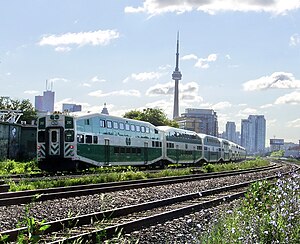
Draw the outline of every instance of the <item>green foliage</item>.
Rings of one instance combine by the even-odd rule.
[[[201,243],[300,243],[300,214],[299,210],[300,198],[300,175],[294,174],[286,179],[280,179],[273,185],[265,181],[256,183],[251,185],[244,199],[239,207],[233,211],[229,211],[224,213],[215,220],[215,223],[208,227],[208,231],[200,237]]]
[[[239,170],[253,168],[257,167],[261,167],[269,165],[269,161],[260,158],[256,158],[258,159],[244,161],[237,163],[228,163],[216,164],[218,163],[213,164],[209,163],[209,164],[203,166],[204,173],[205,172],[217,172],[235,170]]]
[[[25,179],[17,183],[13,182],[7,182],[10,186],[10,191],[29,190],[50,188],[77,185],[92,184],[110,182],[154,178],[173,176],[186,175],[191,174],[191,168],[184,168],[179,170],[169,169],[162,170],[154,173],[145,171],[138,171],[133,167],[129,167],[122,166],[118,167],[102,167],[90,169],[97,175],[88,175],[80,177],[74,178],[62,179],[51,181],[53,180],[44,180],[36,181],[32,182]],[[265,160],[261,159],[257,159],[239,163],[217,164],[209,164],[203,167],[202,170],[204,172],[216,172],[233,170],[240,169],[244,169],[264,166],[269,164],[269,162]]]
[[[39,171],[36,161],[22,162],[17,162],[13,160],[5,160],[7,161],[0,162],[0,175],[17,174],[29,174],[35,172]]]
[[[177,122],[172,120],[169,120],[166,115],[161,109],[147,108],[142,111],[134,110],[127,112],[123,117],[131,119],[139,120],[148,122],[156,126],[161,126],[166,125],[178,128],[179,126]]]
[[[273,157],[283,157],[284,155],[284,150],[278,150],[280,151],[276,151],[272,152],[270,156]]]
[[[0,109],[7,110],[21,110],[23,113],[18,122],[20,123],[20,121],[25,121],[30,124],[31,124],[31,121],[36,119],[37,118],[37,114],[35,109],[33,105],[31,103],[29,99],[25,99],[21,100],[17,99],[12,99],[8,98],[8,99],[0,97]]]
[[[21,224],[22,226],[22,224],[26,226],[26,230],[21,233],[18,237],[18,243],[38,243],[41,238],[40,237],[43,233],[46,230],[51,226],[44,223],[46,222],[45,220],[39,221],[37,221],[34,217],[30,216],[29,206],[26,206],[25,211],[25,216],[23,221]]]

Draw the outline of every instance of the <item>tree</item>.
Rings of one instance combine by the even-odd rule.
[[[174,127],[178,128],[179,127],[177,122],[173,120],[169,120],[166,115],[161,109],[147,108],[148,109],[143,109],[143,111],[134,110],[128,111],[130,112],[125,113],[124,118],[134,119],[148,122],[156,126],[161,126],[165,125]]]
[[[25,122],[31,124],[31,121],[36,119],[37,117],[37,113],[34,107],[31,103],[29,99],[22,99],[24,100],[6,98],[0,97],[0,109],[5,110],[18,110],[22,112],[23,114],[20,118],[18,122],[20,123],[20,121],[27,121]]]

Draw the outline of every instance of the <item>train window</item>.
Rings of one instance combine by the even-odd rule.
[[[144,133],[145,133],[145,127],[143,126],[141,126],[141,132]]]
[[[209,149],[206,147],[204,147],[204,150],[207,151]]]
[[[127,147],[126,149],[126,153],[131,153],[131,149],[130,151],[131,148]]]
[[[85,119],[84,122],[85,125],[90,125],[90,120],[89,119]]]
[[[136,155],[137,149],[138,148],[132,148],[132,153],[135,153]]]
[[[155,147],[155,143],[156,142],[152,141],[152,147]],[[168,142],[167,145],[168,147]]]
[[[90,135],[86,135],[86,137],[85,142],[88,143],[92,143],[92,136]]]
[[[188,144],[185,144],[185,149],[188,149]]]
[[[45,131],[39,131],[38,134],[38,142],[45,142]]]
[[[141,148],[137,148],[137,154],[141,154]]]
[[[39,119],[38,122],[38,128],[41,129],[45,129],[46,125],[46,122],[45,117],[43,117]]]
[[[105,124],[105,120],[100,119],[100,127],[104,128],[105,126],[106,128]]]
[[[131,124],[130,127],[131,131],[135,131],[135,125]]]
[[[118,122],[113,121],[115,122],[113,122],[113,127],[114,129],[118,129],[119,127]]]
[[[159,147],[159,142],[157,140],[155,143],[156,148],[157,147]]]
[[[128,132],[130,129],[130,125],[129,124],[125,124],[125,128]]]
[[[72,130],[66,130],[65,133],[65,141],[68,142],[73,142],[74,140],[74,131]]]
[[[58,140],[57,135],[57,131],[52,131],[51,134],[51,142],[55,143],[56,141],[57,143],[57,138]]]
[[[159,142],[159,147],[162,147],[162,142]]]
[[[140,132],[140,125],[136,125],[136,131],[139,132]]]
[[[146,127],[146,133],[150,133],[150,128],[148,127]]]
[[[125,148],[123,147],[120,148],[120,153],[125,153]]]
[[[112,128],[112,121],[107,121],[107,128]]]
[[[116,154],[120,153],[120,148],[118,147],[114,147],[114,153]]]
[[[84,136],[81,134],[77,134],[77,142],[80,143],[84,143]]]
[[[93,142],[94,144],[98,144],[98,137],[97,136],[93,136]]]
[[[156,129],[154,129],[154,133],[157,134],[158,134],[158,130]]]
[[[124,123],[122,122],[119,123],[119,128],[120,130],[124,130]]]

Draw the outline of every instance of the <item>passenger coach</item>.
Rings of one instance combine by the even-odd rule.
[[[37,157],[40,168],[48,171],[67,170],[71,170],[81,168],[88,166],[106,166],[121,165],[144,166],[158,166],[163,167],[170,164],[194,165],[200,163],[213,163],[223,161],[236,161],[245,158],[246,154],[245,149],[236,144],[229,141],[212,136],[203,134],[198,134],[191,131],[165,126],[155,126],[147,122],[123,118],[102,114],[89,114],[84,116],[76,117],[63,114],[52,114],[38,118],[37,145]]]

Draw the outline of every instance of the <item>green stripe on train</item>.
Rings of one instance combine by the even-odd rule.
[[[110,146],[98,145],[82,144],[78,144],[77,149],[77,155],[99,162],[140,162],[151,161],[156,159],[162,156],[162,148],[155,148],[133,147],[126,147]]]

